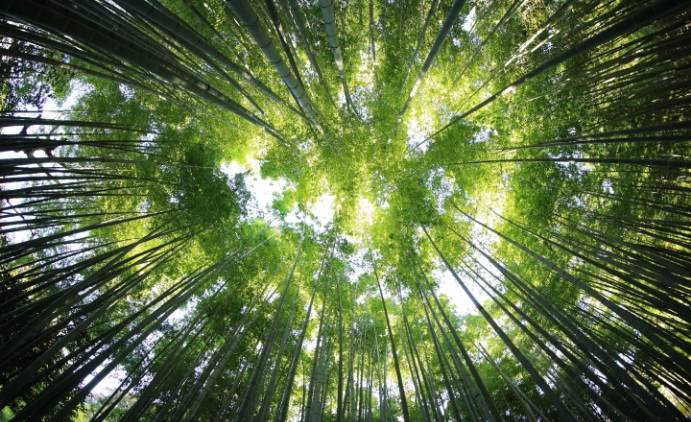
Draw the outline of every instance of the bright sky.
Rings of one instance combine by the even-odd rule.
[[[469,314],[478,312],[476,307],[455,278],[442,262],[437,262],[437,268],[433,271],[432,276],[439,284],[437,292],[446,295],[454,306],[459,314]],[[475,202],[484,205],[478,207],[475,213],[475,218],[491,227],[496,227],[499,217],[490,211],[490,208],[499,214],[503,212],[506,199],[506,191],[501,180],[497,189],[484,191],[479,198],[475,198]],[[493,249],[499,240],[498,235],[476,224],[472,224],[469,236],[474,245],[478,246],[491,256]],[[470,257],[466,262],[476,261],[493,273],[488,273],[480,268],[474,267],[486,280],[494,285],[496,280],[492,275],[493,274],[501,279],[501,275],[479,251],[471,251]],[[474,278],[463,272],[460,267],[455,269],[464,285],[469,289],[477,301],[481,304],[490,299],[475,282]],[[454,188],[453,181],[447,178],[442,169],[439,175],[443,179],[442,190],[435,192],[438,210],[441,202],[445,200]],[[482,128],[475,136],[474,142],[483,142],[488,140],[493,133],[493,130]]]
[[[466,32],[470,32],[472,28],[475,23],[477,17],[476,12],[476,8],[477,7],[473,6],[469,13],[466,16],[462,25],[462,29],[466,31]]]
[[[286,190],[294,189],[293,184],[284,178],[265,178],[261,176],[259,160],[253,159],[248,159],[245,165],[235,161],[221,164],[221,171],[230,178],[240,173],[245,173],[245,182],[251,197],[248,209],[250,217],[264,217],[271,226],[278,226],[279,216],[272,207],[273,201],[280,198]],[[335,198],[327,190],[313,202],[308,210],[309,215],[302,216],[297,208],[290,211],[286,217],[286,222],[290,224],[296,224],[303,221],[310,225],[313,229],[319,232],[324,231],[333,220],[335,209]]]
[[[446,295],[451,303],[460,315],[477,313],[477,309],[470,298],[461,287],[459,283],[441,261],[439,261],[436,268],[432,273],[432,278],[439,283],[437,293]],[[475,224],[471,230],[470,237],[474,244],[478,245],[488,253],[497,241],[497,236]],[[461,270],[462,266],[454,269],[461,280],[470,291],[479,303],[482,304],[489,299],[488,295],[484,293],[473,278]],[[489,261],[477,251],[470,255],[486,268],[493,271],[493,268]],[[492,276],[481,269],[475,269],[489,282],[496,286],[495,280]],[[496,269],[492,272],[498,276],[500,275]]]
[[[288,188],[289,182],[284,178],[273,179],[269,178],[262,178],[260,174],[260,163],[255,160],[248,160],[248,164],[241,164],[236,161],[221,164],[220,169],[226,175],[231,178],[240,173],[245,173],[245,183],[251,195],[250,203],[248,209],[251,217],[274,216],[272,205],[273,201],[279,198],[282,193]]]
[[[85,91],[85,87],[74,84],[68,96],[61,105],[50,98],[46,100],[40,117],[50,119],[58,119],[62,117],[62,113],[56,110],[72,108],[79,98]],[[7,233],[8,240],[12,243],[20,243],[30,239],[31,233],[27,230],[13,232]],[[27,158],[26,153],[22,151],[0,151],[0,160],[22,158]],[[9,182],[9,183],[2,181],[2,186],[3,190],[19,189],[26,186],[28,183],[20,182]],[[10,126],[0,128],[0,134],[17,134],[21,132],[23,126]],[[35,157],[46,157],[44,150],[37,150],[32,152]],[[19,221],[20,217],[3,217],[4,222]],[[34,133],[38,132],[38,126],[33,126],[28,129],[27,133]],[[36,113],[28,112],[20,115],[26,117],[37,117]],[[25,108],[28,110],[38,110],[34,107],[28,104]],[[9,199],[10,204],[15,206],[20,203]],[[44,166],[49,166],[49,164],[44,164]]]
[[[444,268],[440,267],[432,271],[432,278],[438,282],[437,294],[442,294],[448,297],[451,304],[453,304],[457,313],[461,315],[474,313],[477,309],[450,272]],[[477,295],[474,289],[470,289],[480,302],[485,299],[478,294]],[[465,285],[469,287],[474,286],[473,282],[469,280],[465,280]],[[460,277],[463,273],[458,272]]]
[[[426,151],[429,146],[427,142],[423,142],[431,132],[430,127],[431,121],[428,116],[424,116],[421,122],[415,117],[410,118],[407,123],[407,140],[408,150],[411,151],[415,148],[416,152],[422,153]]]

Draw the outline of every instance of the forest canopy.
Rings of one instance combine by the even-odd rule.
[[[561,421],[688,420],[691,409],[691,1],[682,0],[4,0],[0,8],[0,420],[251,421]]]

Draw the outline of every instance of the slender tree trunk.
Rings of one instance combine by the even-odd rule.
[[[392,331],[389,317],[380,281],[375,268],[375,278],[376,278],[378,287],[387,325],[388,335],[390,341],[392,353],[398,384],[401,403],[401,407],[403,414],[404,421],[408,422],[410,419],[408,407],[399,364],[398,354],[397,354],[395,342]]]

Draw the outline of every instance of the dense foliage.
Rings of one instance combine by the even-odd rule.
[[[691,153],[691,6],[687,0],[339,0],[6,0],[0,3],[0,210],[0,420],[427,420],[683,420],[691,415]]]

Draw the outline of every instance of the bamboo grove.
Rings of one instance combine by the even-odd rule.
[[[554,421],[687,420],[691,412],[691,4],[684,0],[5,0],[0,3],[0,245],[0,420],[393,421],[503,420]]]

